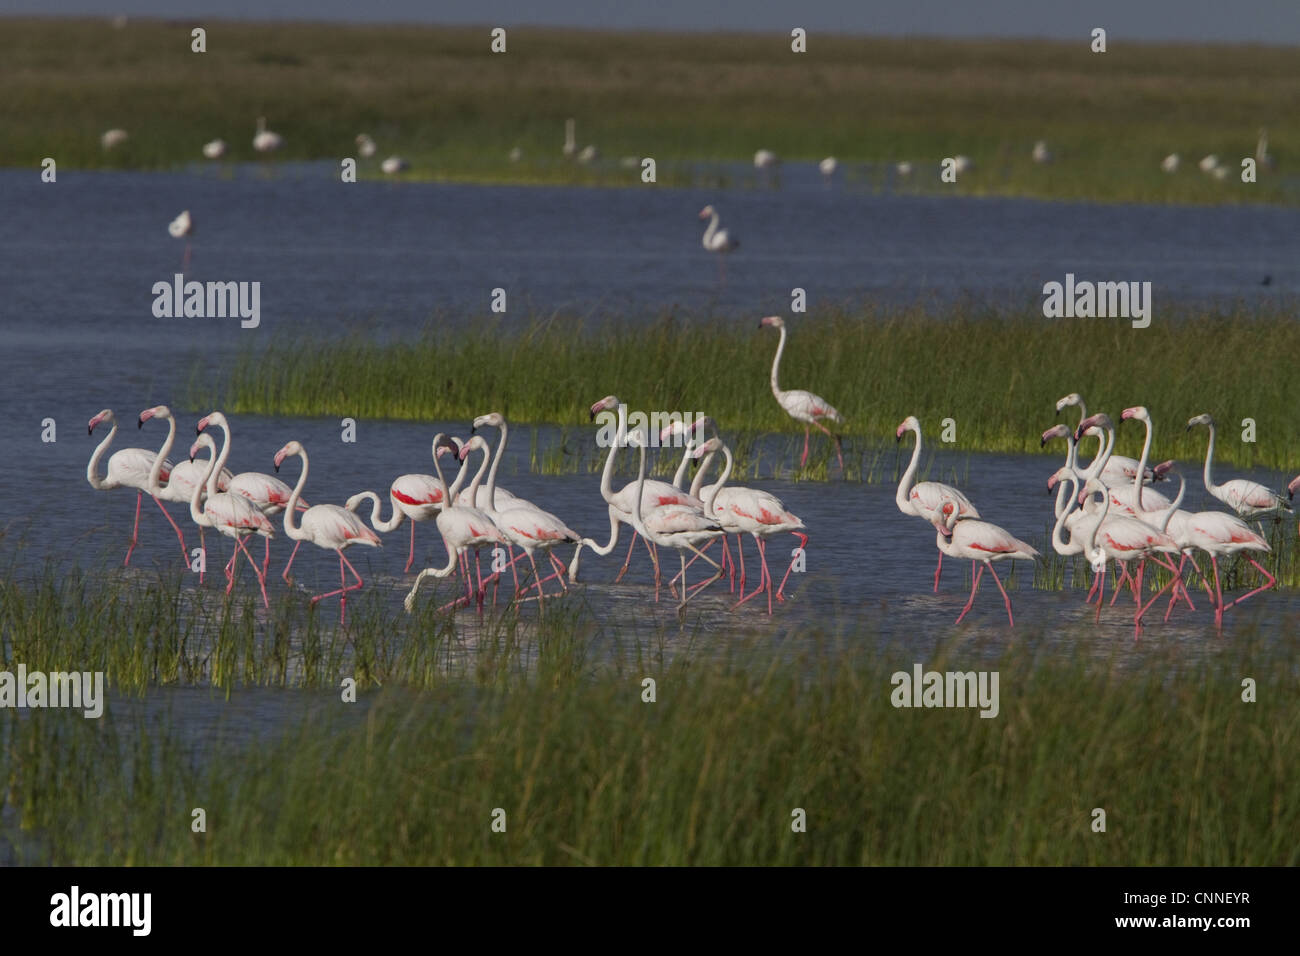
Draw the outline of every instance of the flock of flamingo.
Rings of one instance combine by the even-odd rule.
[[[98,469],[118,430],[117,419],[107,408],[89,420],[89,432],[106,423],[112,427],[93,452],[85,474],[95,490],[136,489],[135,521],[124,565],[136,548],[143,495],[151,495],[175,531],[187,570],[193,566],[184,535],[163,502],[186,504],[201,536],[210,527],[235,542],[225,573],[227,595],[234,586],[238,556],[243,553],[257,578],[264,606],[275,515],[296,545],[281,575],[286,582],[302,541],[338,553],[340,586],[311,599],[340,597],[340,619],[345,622],[347,595],[365,583],[343,552],[352,545],[380,546],[381,536],[411,522],[406,574],[415,562],[415,523],[433,519],[447,550],[447,563],[419,571],[403,603],[411,612],[424,580],[460,574],[466,591],[443,609],[477,604],[481,612],[490,587],[494,603],[505,571],[511,572],[515,601],[546,600],[545,584],[555,580],[563,593],[577,577],[583,548],[605,557],[615,550],[624,525],[632,537],[616,582],[627,572],[637,540],[643,540],[655,571],[655,601],[663,585],[658,548],[678,552],[678,573],[666,583],[681,608],[694,596],[729,573],[736,608],[765,593],[770,615],[808,541],[803,522],[770,492],[729,484],[734,458],[708,416],[686,426],[675,420],[657,436],[659,446],[682,447],[682,458],[672,482],[646,478],[646,450],[654,438],[641,429],[629,432],[624,406],[611,394],[590,406],[590,417],[617,411],[618,427],[607,454],[599,489],[609,511],[609,536],[604,543],[579,534],[555,514],[497,484],[509,424],[496,411],[475,418],[468,439],[438,433],[432,441],[433,474],[411,473],[395,477],[388,490],[388,518],[381,494],[362,490],[343,505],[308,505],[302,497],[309,471],[308,453],[298,441],[289,441],[273,457],[276,472],[291,457],[302,459],[298,479],[293,488],[270,473],[230,471],[231,430],[228,418],[216,410],[198,421],[188,460],[171,462],[177,422],[166,405],[143,410],[138,427],[155,418],[169,423],[160,449],[125,448],[112,452],[102,477]],[[1210,415],[1196,415],[1186,426],[1209,429],[1203,477],[1207,491],[1232,511],[1184,511],[1185,479],[1173,501],[1151,486],[1175,474],[1173,461],[1149,465],[1153,426],[1147,408],[1127,407],[1120,418],[1144,423],[1145,441],[1139,461],[1113,454],[1117,428],[1107,414],[1088,414],[1082,398],[1073,393],[1057,401],[1056,413],[1077,405],[1081,421],[1072,429],[1060,423],[1042,433],[1042,446],[1057,438],[1066,442],[1065,463],[1047,482],[1056,493],[1052,546],[1061,556],[1083,555],[1092,566],[1098,619],[1104,599],[1107,564],[1115,561],[1120,587],[1128,586],[1135,602],[1135,629],[1154,602],[1169,593],[1166,622],[1181,601],[1196,610],[1183,575],[1191,564],[1207,593],[1218,626],[1228,609],[1275,585],[1275,577],[1252,555],[1271,551],[1266,537],[1245,522],[1287,512],[1300,477],[1290,483],[1286,498],[1256,482],[1237,478],[1217,485],[1211,476],[1217,431]],[[933,585],[938,592],[944,556],[972,561],[972,589],[957,624],[971,611],[985,569],[1000,589],[1012,627],[1013,606],[992,562],[1039,559],[1039,551],[983,517],[966,495],[948,484],[916,480],[922,449],[922,424],[911,415],[896,428],[896,439],[915,434],[912,457],[895,494],[899,511],[931,523],[939,555]],[[758,325],[781,332],[769,377],[771,392],[787,414],[806,427],[801,467],[807,462],[812,427],[832,437],[842,470],[840,442],[824,423],[844,420],[828,402],[810,391],[780,389],[779,372],[788,334],[782,318],[768,315]],[[1244,551],[1265,582],[1230,602],[1224,602],[1219,561]],[[777,587],[767,561],[766,540],[788,532],[799,542]],[[620,448],[639,448],[638,478],[615,492],[612,481]],[[746,595],[745,535],[754,539],[761,569],[758,587]],[[1141,584],[1148,561],[1170,572],[1168,582],[1147,600]],[[698,560],[713,570],[704,580],[688,586],[687,571]],[[246,539],[256,535],[266,539],[260,565],[248,550]],[[1088,466],[1079,461],[1080,443],[1095,438],[1099,443]],[[458,462],[457,476],[448,484],[440,463],[448,455]],[[485,578],[479,557],[483,548],[492,554],[492,568]],[[568,566],[553,551],[562,545],[575,546]],[[532,577],[521,585],[517,564],[526,557]],[[688,489],[683,485],[691,462],[700,464]],[[497,429],[496,449],[479,431]],[[706,553],[716,540],[722,543],[718,561]],[[715,480],[705,483],[719,457],[723,465]],[[1197,560],[1197,551],[1208,557],[1211,576]],[[737,556],[731,556],[727,536],[736,536]],[[209,429],[222,431],[220,448]],[[359,512],[370,503],[369,521]]]

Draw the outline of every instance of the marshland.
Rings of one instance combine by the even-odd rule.
[[[1299,541],[1293,515],[1259,521],[1277,584],[1214,621],[1199,575],[1187,575],[1196,610],[1154,611],[1137,634],[1129,596],[1092,618],[1089,562],[1054,553],[1048,479],[1064,462],[1064,442],[1039,446],[1044,429],[1080,418],[1055,402],[1074,391],[1116,421],[1116,453],[1139,457],[1144,428],[1119,413],[1144,404],[1154,421],[1151,461],[1175,460],[1168,496],[1185,480],[1187,509],[1222,509],[1202,484],[1207,412],[1218,421],[1215,480],[1248,477],[1279,493],[1300,469],[1290,383],[1300,354],[1296,261],[1300,261],[1293,52],[1282,48],[1116,46],[1099,72],[1086,52],[1055,43],[821,38],[807,68],[763,51],[785,39],[511,30],[509,54],[492,60],[481,30],[211,23],[206,58],[189,53],[188,24],[6,20],[0,38],[14,93],[0,103],[0,409],[0,670],[104,671],[111,695],[101,721],[49,710],[0,710],[0,863],[547,864],[1295,864]],[[182,560],[173,531],[146,497],[131,565],[123,568],[136,496],[89,486],[87,419],[110,407],[122,426],[114,445],[159,449],[167,426],[136,415],[167,403],[179,422],[173,461],[186,459],[197,419],[218,408],[231,417],[233,471],[273,472],[275,450],[296,439],[312,454],[304,498],[330,504],[430,468],[435,433],[468,438],[474,417],[498,410],[512,423],[500,479],[594,539],[609,533],[592,404],[612,393],[634,410],[708,414],[735,456],[733,480],[775,494],[806,525],[806,560],[770,616],[759,599],[737,608],[725,577],[678,611],[637,544],[628,576],[615,582],[629,538],[603,558],[584,552],[581,574],[563,595],[454,611],[455,581],[438,582],[406,613],[408,526],[347,554],[365,581],[346,609],[310,597],[339,585],[335,554],[305,543],[289,583],[279,577],[291,548],[277,516],[265,606],[243,557],[229,597],[220,573],[231,543],[209,531],[204,582]],[[971,563],[949,559],[935,592],[936,530],[894,503],[913,448],[895,429],[910,414],[924,427],[918,479],[951,483],[1043,558],[995,565],[1015,607],[1015,627],[987,578],[963,622]],[[1043,286],[1066,278],[1152,282],[1152,321],[1045,318]],[[1000,713],[893,707],[892,676],[923,668],[1000,673]],[[173,280],[260,282],[261,319],[153,316],[153,284]],[[802,468],[803,434],[768,387],[777,334],[758,320],[775,313],[787,322],[781,386],[811,389],[838,408],[844,467],[820,431]],[[1262,124],[1279,162],[1253,185],[1199,173],[1200,155],[1251,156]],[[361,164],[358,183],[340,183],[338,165],[363,130],[411,164],[398,178]],[[741,245],[721,263],[700,245],[703,206],[714,203]],[[1262,583],[1240,556],[1219,563],[1229,600]],[[414,570],[446,561],[437,528],[417,524]],[[580,165],[560,153],[567,116],[603,158]],[[943,185],[937,162],[958,151],[976,158],[970,177]],[[285,142],[269,160],[250,148],[261,115]],[[659,182],[644,184],[619,158],[658,156]],[[779,177],[762,177],[750,160],[760,146],[784,158]],[[768,548],[778,577],[793,558],[788,535]],[[198,147],[218,135],[231,145],[222,161],[204,162]],[[652,454],[650,473],[670,477],[681,450]],[[615,460],[616,485],[637,479],[635,451]],[[185,209],[195,228],[178,242],[166,225]],[[193,548],[196,530],[183,507],[167,504]],[[131,138],[106,152],[99,136],[113,126]],[[815,163],[830,153],[842,164],[828,184]],[[1053,163],[1031,160],[1035,140],[1051,142]],[[58,158],[57,182],[40,181],[43,157]],[[1107,809],[1108,833],[1089,829],[1095,807]],[[1159,170],[1171,150],[1184,157],[1177,175]],[[1148,599],[1169,576],[1147,573]]]

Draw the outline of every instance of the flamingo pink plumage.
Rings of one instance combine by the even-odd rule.
[[[839,412],[824,399],[806,390],[783,390],[778,386],[779,367],[787,339],[787,333],[784,321],[780,316],[768,316],[760,320],[760,327],[774,327],[780,329],[780,338],[771,369],[770,384],[773,395],[789,416],[805,425],[805,444],[800,463],[801,468],[805,467],[809,452],[810,427],[817,427],[835,441],[837,457],[842,472],[843,464],[839,438],[832,434],[821,422],[828,421],[839,423],[844,420]]]
[[[1242,518],[1252,518],[1292,510],[1289,502],[1278,494],[1260,483],[1244,479],[1233,479],[1218,485],[1214,484],[1211,475],[1212,462],[1216,440],[1216,428],[1214,419],[1208,413],[1192,417],[1187,424],[1187,431],[1198,425],[1208,425],[1209,435],[1203,475],[1204,484],[1208,492],[1226,505]]]
[[[241,496],[230,493],[214,491],[215,473],[218,467],[215,443],[210,435],[200,435],[190,449],[190,461],[194,460],[200,448],[208,448],[209,461],[204,482],[194,487],[190,503],[191,519],[201,527],[211,527],[235,541],[235,549],[225,569],[227,580],[226,594],[232,591],[238,552],[243,551],[258,580],[265,606],[269,607],[265,586],[265,572],[258,567],[247,550],[243,539],[252,534],[259,534],[269,540],[274,534],[274,528],[269,519],[251,502]],[[204,499],[203,494],[205,484],[208,492]]]
[[[1040,555],[1033,547],[1016,538],[1004,529],[987,521],[973,518],[959,519],[959,509],[954,504],[948,503],[941,507],[942,521],[936,521],[936,546],[950,557],[971,560],[975,570],[970,597],[954,623],[960,623],[972,607],[984,568],[989,570],[1003,595],[1010,625],[1014,626],[1010,598],[993,568],[992,561],[1011,559],[1036,560]]]
[[[896,440],[900,442],[907,431],[911,431],[917,436],[909,465],[901,479],[896,494],[896,505],[903,514],[920,517],[932,524],[943,519],[945,505],[951,505],[957,508],[957,519],[980,518],[980,513],[964,494],[950,485],[932,481],[915,482],[922,449],[922,434],[920,422],[915,416],[909,416],[896,428]],[[934,593],[938,591],[944,551],[940,550],[934,581]]]

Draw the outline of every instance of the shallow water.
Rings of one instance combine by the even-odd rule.
[[[157,448],[166,426],[133,427],[140,409],[170,403],[179,418],[174,459],[185,455],[200,410],[177,407],[195,355],[220,368],[239,348],[284,330],[327,338],[352,331],[397,338],[423,327],[435,313],[449,323],[486,310],[493,287],[507,288],[511,314],[566,308],[594,316],[739,309],[757,314],[787,307],[792,286],[807,288],[811,303],[856,299],[926,303],[939,310],[960,299],[1006,304],[1037,303],[1043,283],[1074,271],[1081,278],[1151,280],[1161,301],[1271,303],[1295,301],[1300,244],[1298,209],[1145,207],[884,195],[788,173],[782,188],[726,190],[602,189],[337,182],[329,168],[305,165],[267,176],[257,168],[224,179],[207,170],[176,173],[61,173],[57,185],[43,185],[31,171],[1,170],[0,303],[0,525],[8,551],[21,539],[24,563],[120,561],[135,505],[130,492],[95,493],[85,482],[85,464],[98,439],[85,436],[85,421],[102,407],[114,407],[124,422],[116,444]],[[750,481],[778,494],[809,528],[807,572],[793,576],[792,596],[769,622],[757,599],[735,612],[724,586],[700,595],[682,626],[669,599],[653,603],[648,561],[638,548],[630,577],[613,586],[628,538],[606,559],[586,555],[576,596],[646,641],[665,630],[698,647],[701,634],[722,644],[739,626],[784,635],[792,621],[823,625],[844,640],[873,640],[905,665],[948,637],[969,588],[968,569],[947,564],[940,594],[932,594],[934,531],[896,510],[893,483]],[[271,471],[271,455],[289,439],[302,440],[311,457],[308,500],[339,503],[363,488],[384,493],[395,475],[430,471],[429,440],[437,430],[466,436],[469,423],[360,422],[356,444],[342,443],[337,419],[236,418],[232,470]],[[1052,504],[1043,487],[1059,458],[972,454],[940,447],[929,477],[957,482],[987,517],[1045,551]],[[1140,662],[1171,640],[1189,660],[1216,655],[1238,628],[1280,632],[1293,626],[1300,603],[1282,591],[1233,611],[1221,637],[1203,608],[1151,626],[1134,642],[1130,614],[1115,608],[1092,630],[1090,652]],[[986,581],[962,633],[972,655],[991,658],[1019,639],[1055,646],[1073,642],[1087,614],[1078,591],[1034,591],[1028,564],[1011,578],[1018,628],[1010,630],[998,591]],[[262,322],[257,330],[240,330],[237,320],[155,319],[151,287],[178,269],[182,245],[166,234],[166,222],[187,207],[198,222],[190,278],[262,281]],[[609,524],[595,474],[541,476],[528,470],[531,429],[516,429],[501,483],[555,512],[581,533],[604,540]],[[398,607],[411,579],[402,573],[409,537],[404,525],[377,551],[354,549],[349,556],[370,587]],[[698,208],[714,199],[743,243],[719,285],[716,263],[699,247]],[[174,535],[147,501],[134,568],[179,563]],[[299,587],[336,587],[337,559],[308,545],[297,566]],[[430,522],[417,528],[417,557],[441,566],[446,555]],[[770,546],[772,571],[783,574],[793,537]],[[1192,464],[1187,507],[1210,507]],[[41,442],[42,420],[57,421],[57,442]],[[282,538],[273,545],[273,568],[281,567],[289,549]],[[539,448],[558,442],[557,429],[537,429]],[[230,553],[223,540],[208,561],[214,572]],[[1249,475],[1275,488],[1289,476],[1259,472]],[[1027,429],[1052,423],[1047,409]],[[600,396],[573,396],[576,410]]]

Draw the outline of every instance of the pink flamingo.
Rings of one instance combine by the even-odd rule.
[[[617,492],[613,490],[612,481],[617,451],[627,443],[626,409],[616,396],[608,395],[590,407],[590,417],[592,421],[603,411],[618,411],[618,422],[615,436],[610,445],[601,479],[600,492],[607,504],[610,521],[610,538],[605,546],[585,537],[576,550],[568,570],[570,580],[576,580],[580,554],[584,546],[601,556],[611,554],[618,541],[620,525],[625,524],[632,528],[632,536],[624,563],[615,579],[617,584],[628,571],[635,543],[642,538],[633,526],[634,498],[637,492],[637,482],[630,482]],[[697,497],[682,490],[678,485],[647,478],[642,487],[646,511],[660,505],[677,504],[703,509],[704,503]],[[646,548],[657,568],[657,556],[647,540]]]
[[[718,256],[719,272],[719,280],[725,282],[725,257],[741,245],[726,229],[719,229],[719,216],[713,205],[707,205],[699,212],[699,218],[711,220],[702,238],[702,245],[705,250]]]
[[[511,545],[519,547],[528,558],[534,574],[534,584],[523,590],[525,594],[532,586],[537,588],[539,604],[544,600],[544,582],[538,573],[534,555],[539,550],[549,557],[555,568],[554,576],[560,583],[562,590],[568,591],[563,576],[566,568],[550,550],[563,543],[580,543],[581,537],[556,516],[533,505],[516,499],[502,504],[502,508],[498,509],[495,494],[495,473],[489,476],[487,502],[483,509]],[[502,437],[497,450],[505,441],[505,421],[499,413],[489,413],[476,418],[473,423],[473,431],[485,427],[496,427],[502,430]],[[472,450],[481,449],[486,457],[491,450],[481,436],[473,436],[461,450],[461,457],[466,458]],[[516,557],[510,562],[513,573]],[[516,597],[518,592],[516,579]]]
[[[268,518],[276,516],[284,510],[290,498],[291,490],[287,484],[271,475],[255,472],[244,472],[230,477],[226,488],[230,493],[241,495],[261,510]],[[219,427],[223,433],[223,441],[217,467],[224,472],[231,445],[231,431],[228,421],[222,412],[214,411],[197,422],[196,433],[202,433],[209,425]],[[301,542],[297,541],[281,576],[288,583],[290,569]],[[264,576],[269,566],[269,537],[265,542],[264,562],[262,568]],[[297,507],[304,511],[308,506],[305,501],[300,501]],[[209,493],[215,490],[210,486]]]
[[[112,426],[108,434],[95,449],[87,466],[86,476],[91,487],[97,490],[110,490],[121,487],[133,488],[138,491],[132,535],[123,565],[128,567],[131,555],[138,542],[138,529],[142,497],[145,492],[150,491],[150,477],[158,456],[153,452],[140,448],[123,448],[113,453],[108,460],[105,477],[98,477],[98,463],[115,437],[118,427],[114,412],[106,408],[88,421],[88,434],[92,434],[97,426],[107,420]],[[167,481],[174,465],[165,458],[157,473],[159,479]],[[151,495],[171,524],[176,526],[159,499]]]
[[[167,436],[156,457],[149,479],[149,493],[158,500],[179,503],[188,506],[195,486],[204,484],[208,468],[194,461],[184,460],[173,466],[165,484],[161,483],[162,464],[170,453],[176,436],[176,422],[167,405],[159,405],[141,412],[138,419],[138,427],[142,428],[145,422],[155,418],[167,421],[169,426]],[[168,513],[168,517],[176,532],[182,548],[184,565],[189,569],[189,556],[181,530]],[[216,480],[218,489],[225,492],[232,476],[228,470],[222,469]],[[201,549],[204,545],[203,536],[204,526],[200,525]],[[203,579],[203,565],[200,565],[200,583]]]
[[[690,597],[722,576],[724,571],[719,565],[698,549],[697,544],[710,540],[724,533],[720,524],[701,510],[678,504],[662,505],[647,511],[643,506],[646,468],[646,447],[650,441],[644,433],[638,431],[629,436],[629,440],[638,445],[640,452],[640,465],[636,492],[633,501],[633,526],[647,541],[679,551],[681,566],[681,600],[678,606],[679,612],[683,609]],[[716,574],[692,589],[687,586],[685,553],[687,549],[716,569]],[[656,558],[656,602],[658,598],[659,576]],[[712,491],[715,498],[721,483]]]
[[[817,427],[834,440],[841,470],[844,470],[839,438],[834,436],[822,423],[825,419],[840,424],[843,420],[840,413],[821,397],[805,390],[782,391],[778,384],[779,365],[785,348],[787,335],[785,323],[780,316],[768,316],[760,320],[760,327],[774,327],[780,329],[780,338],[771,369],[770,382],[772,392],[781,407],[794,419],[805,424],[805,444],[800,463],[801,470],[805,465],[809,454],[810,427]]]
[[[808,536],[800,532],[806,527],[797,516],[787,510],[779,498],[765,491],[741,486],[723,487],[733,468],[733,457],[730,450],[716,435],[699,446],[691,453],[694,458],[706,457],[696,481],[708,470],[710,460],[720,449],[724,456],[725,464],[718,482],[700,491],[706,502],[705,513],[714,517],[725,533],[749,534],[753,537],[760,555],[762,569],[759,586],[750,594],[741,598],[733,607],[738,607],[766,590],[769,616],[772,612],[772,578],[766,562],[766,538],[782,533],[792,533],[798,540],[801,551],[806,547]],[[777,601],[784,601],[783,590],[794,563],[793,557],[776,593]]]
[[[419,588],[426,577],[444,578],[452,574],[459,565],[466,583],[467,594],[465,600],[467,604],[474,600],[474,590],[469,569],[467,553],[470,549],[488,545],[505,545],[507,540],[487,513],[471,505],[453,503],[443,508],[434,519],[448,551],[448,564],[442,568],[426,568],[419,573],[411,589],[404,600],[404,606],[408,614],[412,611]],[[444,501],[455,502],[456,498],[446,487],[438,460],[435,455],[434,465],[437,476],[444,488]],[[476,475],[471,486],[471,500],[476,500],[480,476]],[[480,579],[478,591],[480,605],[483,597],[483,585]],[[436,448],[444,436],[440,434],[433,439]],[[459,604],[459,598],[449,606]]]
[[[345,623],[347,593],[363,586],[363,579],[343,554],[344,549],[355,544],[376,547],[382,546],[379,537],[355,514],[340,506],[329,504],[320,504],[309,507],[302,513],[299,526],[294,524],[295,514],[309,470],[309,460],[304,448],[298,441],[290,441],[274,455],[274,465],[277,473],[286,458],[296,455],[302,459],[302,471],[284,508],[284,529],[287,536],[296,541],[309,541],[321,548],[335,550],[339,557],[341,587],[336,590],[312,596],[311,604],[335,595],[340,595],[340,625]],[[344,571],[345,565],[356,579],[354,584],[348,586]]]
[[[208,435],[200,435],[190,449],[190,461],[194,460],[200,448],[208,448],[209,456],[206,480],[194,486],[190,503],[191,519],[201,527],[212,527],[235,541],[235,548],[225,570],[227,581],[226,595],[230,594],[233,587],[238,552],[243,551],[258,580],[265,607],[269,607],[265,587],[265,575],[248,552],[243,539],[251,534],[259,534],[269,539],[274,533],[274,527],[268,518],[250,502],[238,495],[212,491],[217,465],[215,441]],[[208,486],[208,494],[203,498],[204,484]]]
[[[935,522],[937,547],[950,557],[971,560],[974,572],[970,597],[954,623],[960,623],[972,607],[984,569],[989,570],[1004,598],[1010,625],[1014,626],[1010,599],[991,562],[998,560],[1011,559],[1036,560],[1040,555],[1034,548],[992,523],[976,518],[959,519],[959,509],[950,503],[942,506],[943,520]]]
[[[901,441],[906,432],[911,431],[916,435],[916,440],[910,463],[900,481],[896,494],[896,505],[903,514],[920,517],[933,524],[940,520],[944,510],[944,505],[953,505],[957,510],[957,519],[980,518],[980,513],[964,494],[952,486],[943,483],[927,481],[915,483],[922,449],[922,434],[920,422],[915,416],[909,416],[896,428],[896,440]],[[934,580],[934,593],[938,592],[944,552],[940,549]]]
[[[362,501],[368,498],[372,501],[371,527],[379,533],[387,533],[397,529],[406,518],[410,520],[410,548],[404,573],[409,572],[414,560],[415,523],[435,519],[445,504],[445,488],[436,476],[426,474],[412,473],[399,476],[391,483],[389,494],[391,505],[390,517],[386,521],[381,518],[382,502],[374,491],[361,492],[348,500],[346,506],[349,511],[356,511]],[[456,454],[458,450],[449,445],[444,444],[433,449],[434,456],[449,453]]]
[[[1209,435],[1203,475],[1203,481],[1208,492],[1243,518],[1255,518],[1284,511],[1292,511],[1288,501],[1260,483],[1244,479],[1233,479],[1218,485],[1213,483],[1211,473],[1212,462],[1216,440],[1216,428],[1214,420],[1209,414],[1202,414],[1188,420],[1187,431],[1198,425],[1208,425]]]

